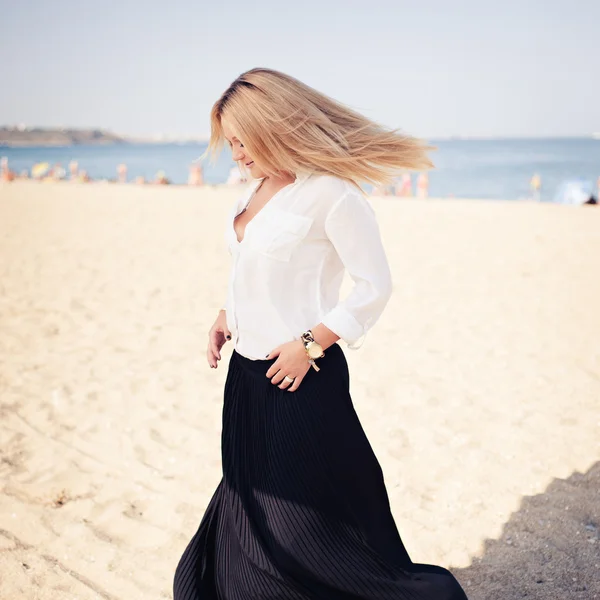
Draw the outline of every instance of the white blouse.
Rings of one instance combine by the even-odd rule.
[[[263,359],[275,348],[283,343],[299,339],[303,332],[322,323],[354,349],[380,316],[391,294],[392,286],[390,271],[373,208],[358,188],[343,180],[332,176],[316,175],[299,175],[294,182],[279,190],[247,224],[242,241],[238,243],[233,220],[246,206],[260,182],[256,181],[234,207],[227,220],[226,240],[232,259],[226,304],[227,325],[233,337],[235,350],[249,359]],[[345,268],[354,281],[353,289],[341,302],[339,296]]]

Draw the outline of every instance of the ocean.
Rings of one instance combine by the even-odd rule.
[[[561,183],[566,180],[581,179],[592,181],[595,190],[600,173],[600,139],[587,138],[557,139],[436,140],[429,141],[438,148],[431,155],[436,167],[429,175],[429,195],[435,197],[449,197],[516,200],[530,198],[530,179],[537,172],[542,180],[541,201],[552,201]],[[172,183],[183,184],[187,182],[190,164],[201,156],[206,148],[206,144],[186,143],[182,144],[130,144],[101,146],[37,147],[16,148],[0,147],[0,156],[8,157],[10,168],[18,172],[30,169],[37,162],[59,163],[66,168],[71,160],[77,160],[93,179],[116,179],[117,164],[124,163],[128,166],[128,179],[132,180],[137,176],[143,176],[149,181],[162,169]],[[215,165],[204,162],[205,182],[211,184],[224,183],[233,164],[229,150],[224,150]]]

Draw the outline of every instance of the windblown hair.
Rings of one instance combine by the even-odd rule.
[[[258,166],[269,175],[285,172],[330,174],[358,184],[362,182],[376,185],[389,183],[399,172],[410,170],[426,170],[434,167],[427,155],[428,150],[434,149],[418,139],[380,125],[292,77],[277,71],[263,68],[255,68],[240,75],[214,104],[211,113],[211,135],[208,151],[215,158],[223,146],[224,136],[221,119],[225,118]]]

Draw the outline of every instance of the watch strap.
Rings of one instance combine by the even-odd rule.
[[[315,342],[314,337],[311,330],[307,330],[301,334],[301,338],[305,345],[310,342]]]

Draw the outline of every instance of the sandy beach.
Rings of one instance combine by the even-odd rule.
[[[223,238],[226,215],[241,189],[21,182],[0,185],[0,600],[143,600],[171,598],[173,572],[220,478],[220,432],[222,393],[230,346],[216,371],[209,369],[205,359],[206,335],[225,296],[229,259]],[[472,600],[589,600],[600,597],[600,215],[597,207],[570,207],[522,202],[373,198],[393,273],[395,291],[383,316],[358,352],[344,348],[350,365],[355,406],[384,471],[394,517],[412,560],[450,567]]]

